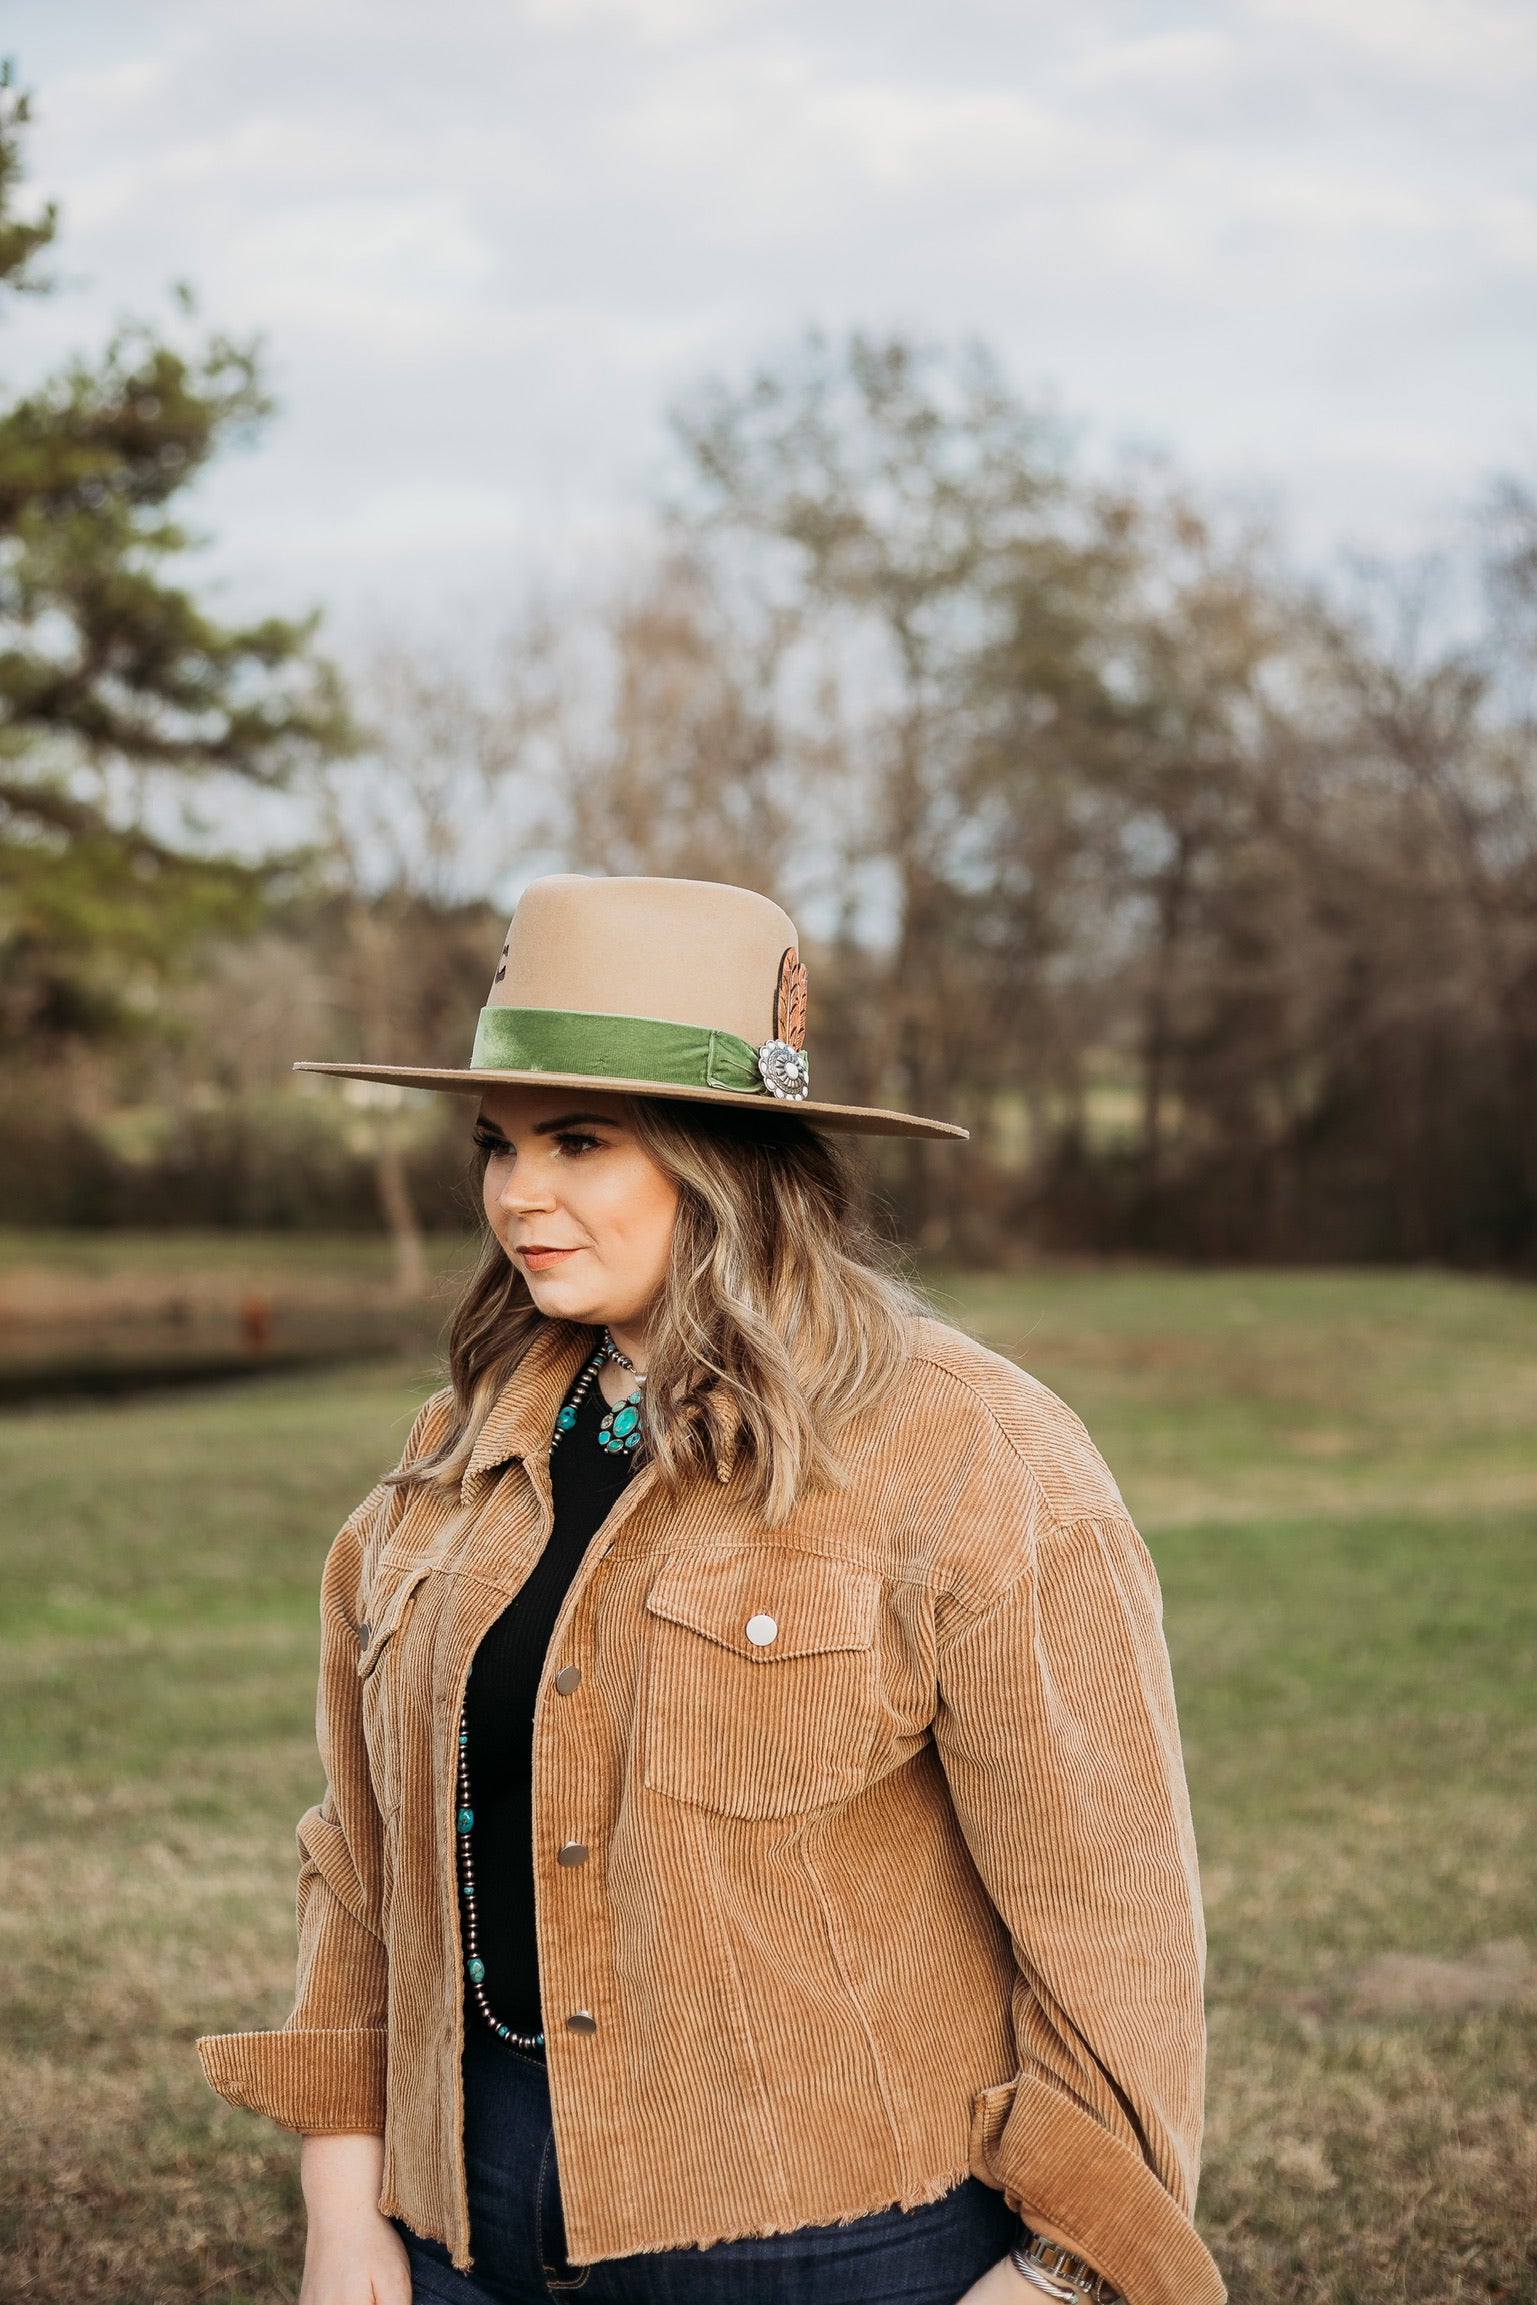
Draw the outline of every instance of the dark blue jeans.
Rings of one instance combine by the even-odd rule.
[[[410,2257],[416,2305],[541,2305],[578,2292],[585,2305],[950,2305],[1018,2239],[1021,2227],[1000,2194],[972,2179],[933,2203],[908,2212],[888,2209],[844,2225],[805,2227],[790,2234],[617,2258],[578,2268],[568,2265],[545,2069],[489,2037],[470,2035],[465,2052],[465,2142],[474,2268],[456,2273],[444,2248],[399,2227]]]

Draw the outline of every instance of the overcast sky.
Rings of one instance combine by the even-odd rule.
[[[101,334],[120,311],[159,309],[171,279],[195,283],[210,322],[265,334],[284,408],[260,452],[209,483],[202,508],[242,605],[327,602],[347,624],[513,594],[543,561],[579,566],[638,517],[663,468],[665,403],[707,373],[737,373],[813,321],[985,336],[1020,382],[1083,420],[1091,454],[1153,442],[1213,486],[1275,495],[1309,558],[1344,542],[1402,547],[1435,530],[1493,467],[1537,468],[1537,7],[1532,0],[808,0],[6,0],[3,42],[38,99],[33,178],[64,206],[63,294],[12,317],[0,357],[12,379]]]

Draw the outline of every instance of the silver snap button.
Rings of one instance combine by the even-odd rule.
[[[776,1639],[779,1628],[773,1616],[766,1613],[757,1613],[748,1620],[745,1630],[748,1641],[758,1647],[766,1647]]]
[[[557,1853],[557,1861],[559,1865],[569,1868],[582,1865],[587,1861],[589,1854],[588,1846],[578,1841],[572,1840],[561,1846]]]
[[[566,1696],[572,1693],[579,1687],[582,1677],[581,1669],[575,1665],[568,1665],[558,1671],[554,1678],[553,1685],[558,1695]]]
[[[568,2015],[566,2022],[568,2030],[581,2035],[591,2035],[596,2033],[598,2026],[595,2016],[589,2010],[581,2009]]]

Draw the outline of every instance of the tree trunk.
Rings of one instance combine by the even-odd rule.
[[[1181,832],[1174,861],[1159,890],[1157,938],[1152,952],[1143,1026],[1142,1167],[1144,1193],[1151,1208],[1163,1183],[1164,1111],[1172,1033],[1174,977],[1183,935],[1191,851],[1187,838]]]
[[[427,1294],[428,1278],[422,1231],[411,1198],[404,1162],[398,1145],[386,1138],[376,1157],[375,1172],[380,1206],[390,1233],[395,1253],[394,1283],[396,1295],[404,1301],[415,1301]]]

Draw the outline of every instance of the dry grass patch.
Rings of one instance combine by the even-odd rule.
[[[1464,2305],[1537,2296],[1537,2121],[1531,2094],[1533,2027],[1495,2016],[1429,2025],[1256,2021],[1240,2010],[1217,2010],[1213,2027],[1214,2077],[1202,2219],[1236,2301],[1250,2305]]]

